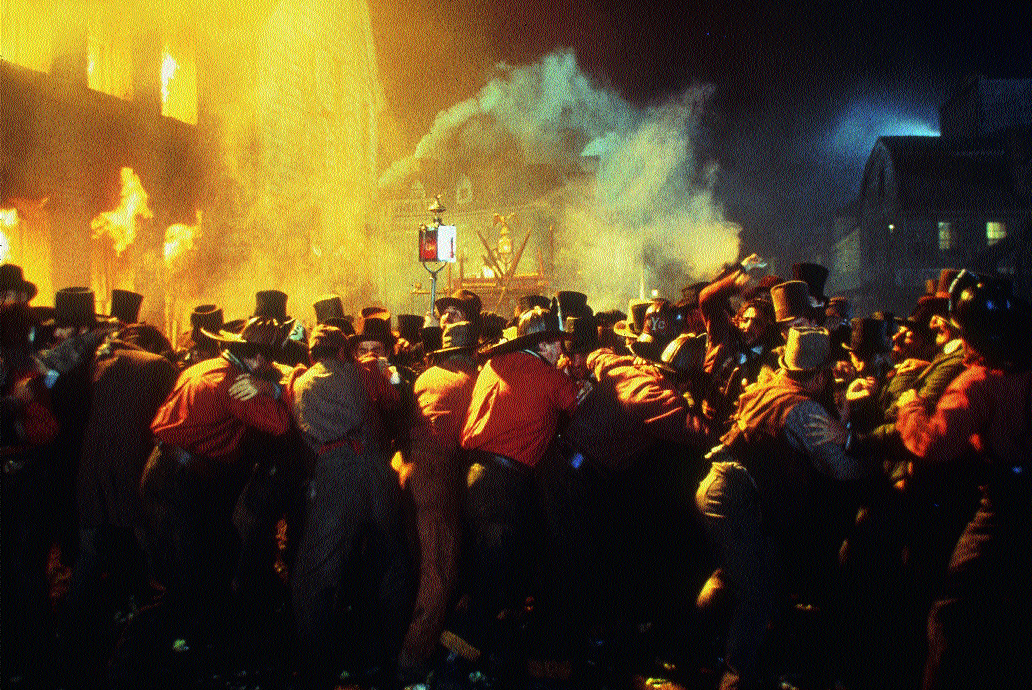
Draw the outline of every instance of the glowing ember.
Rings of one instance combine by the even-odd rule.
[[[91,222],[94,240],[107,235],[113,240],[115,253],[120,256],[135,239],[136,231],[136,218],[151,219],[154,213],[148,208],[148,196],[139,178],[131,168],[122,168],[121,173],[122,188],[120,205],[115,210],[98,214]]]
[[[174,224],[166,228],[164,244],[164,256],[166,264],[172,263],[186,252],[194,248],[194,238],[198,236],[201,222],[201,212],[197,211],[197,224],[193,226],[182,224]]]

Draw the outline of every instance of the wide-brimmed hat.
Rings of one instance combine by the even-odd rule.
[[[613,327],[613,332],[618,335],[627,338],[637,338],[642,332],[645,313],[654,302],[651,300],[630,300],[628,306],[628,311],[629,317],[625,320],[616,323]]]
[[[675,306],[665,300],[653,301],[646,311],[643,318],[642,332],[634,342],[630,343],[629,347],[635,355],[651,361],[658,362],[665,347],[678,335],[682,332],[682,326],[684,322],[683,315]]]
[[[824,293],[824,288],[829,274],[829,270],[821,264],[803,262],[794,264],[792,268],[793,274],[793,280],[804,281],[808,287],[808,293],[818,301],[824,303],[827,299]]]
[[[887,322],[883,319],[857,317],[851,320],[850,325],[851,330],[849,341],[843,344],[844,349],[854,354],[861,359],[866,359],[876,354],[888,351]]]
[[[782,283],[771,288],[771,299],[774,306],[775,318],[778,323],[785,323],[800,317],[810,318],[812,314],[812,308],[809,297],[810,297],[809,288],[804,281],[794,280]]]
[[[521,314],[513,337],[500,343],[481,350],[481,356],[487,358],[534,347],[543,342],[554,339],[567,340],[573,337],[572,333],[568,333],[560,328],[557,316],[549,310],[535,307]]]
[[[813,371],[825,366],[828,362],[830,350],[830,335],[826,329],[806,326],[790,328],[788,334],[784,351],[780,359],[780,366],[787,371]]]
[[[437,313],[442,314],[447,307],[451,306],[461,310],[468,320],[475,323],[479,316],[482,309],[482,303],[480,297],[475,293],[466,289],[460,289],[453,292],[451,295],[439,298],[435,301],[434,306]]]
[[[124,324],[130,324],[137,323],[139,319],[139,313],[143,298],[142,294],[122,289],[112,289],[111,296],[110,315],[119,321]]]
[[[7,291],[23,292],[27,294],[27,300],[33,299],[38,293],[37,286],[32,282],[25,280],[22,266],[6,263],[0,266],[0,292]]]
[[[224,321],[223,312],[221,308],[214,304],[203,304],[195,307],[191,313],[190,318],[191,325],[195,333],[199,333],[200,329],[205,329],[211,332],[217,332],[223,327]]]
[[[472,352],[478,345],[476,330],[473,324],[467,321],[446,324],[443,330],[440,347],[433,351],[434,356],[445,355],[463,351]]]
[[[242,329],[237,331],[231,329],[232,321],[216,333],[202,328],[200,333],[222,345],[232,349],[238,346],[250,346],[267,355],[277,352],[281,350],[285,337],[283,325],[275,319],[266,317],[253,316],[246,320]]]
[[[567,316],[564,323],[564,331],[572,335],[565,348],[567,352],[573,354],[584,354],[592,352],[600,347],[596,322],[593,316]]]

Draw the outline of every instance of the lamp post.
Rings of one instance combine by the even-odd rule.
[[[436,286],[438,273],[446,266],[448,262],[437,260],[427,260],[424,251],[429,235],[433,235],[434,256],[437,256],[436,249],[436,231],[442,224],[441,214],[447,209],[440,203],[440,196],[436,195],[434,202],[426,209],[433,215],[430,225],[420,227],[421,240],[420,245],[421,263],[431,276],[430,297],[430,305],[429,310],[432,315],[436,298]]]

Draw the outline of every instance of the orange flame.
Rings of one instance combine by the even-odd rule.
[[[153,213],[148,206],[148,196],[139,178],[131,168],[121,168],[121,203],[115,210],[100,213],[91,221],[92,237],[98,239],[106,234],[113,240],[116,253],[119,257],[136,238],[136,217],[147,219],[153,218]]]
[[[192,226],[181,224],[174,224],[166,228],[164,244],[164,257],[166,264],[171,264],[186,252],[194,248],[194,239],[200,235],[201,211],[196,211],[196,224]]]

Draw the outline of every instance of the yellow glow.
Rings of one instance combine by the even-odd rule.
[[[167,104],[169,99],[169,85],[175,74],[178,68],[178,64],[172,56],[166,51],[163,56],[161,72],[162,84],[162,100],[163,104]]]
[[[6,235],[0,230],[0,263],[7,261],[10,255],[10,244]]]
[[[136,234],[136,217],[147,219],[154,217],[148,206],[148,196],[139,178],[131,168],[121,168],[121,205],[112,211],[99,213],[91,222],[94,240],[106,235],[113,240],[115,252],[119,256],[134,242]]]
[[[0,226],[7,227],[16,227],[19,221],[17,209],[0,209]]]
[[[170,264],[187,252],[194,248],[194,239],[198,236],[201,219],[201,212],[197,211],[197,225],[191,226],[184,224],[174,224],[166,228],[164,244],[164,256],[166,264]]]
[[[53,4],[44,0],[0,0],[0,57],[8,62],[39,71],[48,72],[50,68],[52,59],[53,26]]]

